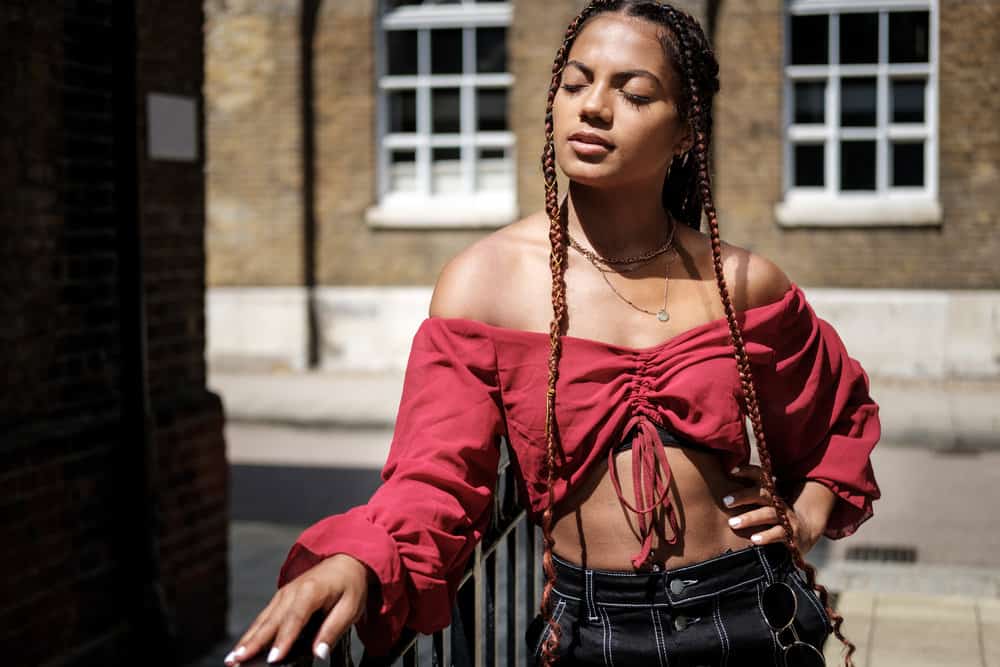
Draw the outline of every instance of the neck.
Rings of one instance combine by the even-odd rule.
[[[646,184],[620,187],[604,190],[591,187],[570,181],[567,202],[568,229],[571,236],[585,246],[589,245],[601,255],[608,257],[621,257],[637,255],[656,248],[666,242],[673,220],[663,208],[659,190]]]

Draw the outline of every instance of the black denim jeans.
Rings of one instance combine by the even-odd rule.
[[[761,592],[773,581],[786,581],[795,592],[798,602],[794,624],[801,640],[821,650],[832,631],[829,618],[816,593],[808,589],[803,571],[795,566],[783,542],[764,545],[753,545],[682,567],[655,572],[610,571],[587,569],[554,556],[557,578],[549,603],[561,630],[557,665],[695,667],[786,666],[776,637],[764,619],[761,606]],[[543,640],[549,633],[538,614],[528,628],[525,638],[537,664]]]

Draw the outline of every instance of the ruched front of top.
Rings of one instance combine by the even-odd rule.
[[[468,319],[431,317],[422,322],[413,338],[397,419],[381,485],[366,504],[322,520],[307,529],[293,545],[278,577],[280,587],[331,554],[347,553],[368,565],[381,584],[357,630],[372,654],[384,655],[406,626],[427,634],[447,626],[459,580],[471,553],[488,525],[499,460],[499,436],[507,436],[530,518],[538,522],[548,500],[545,472],[545,395],[547,387],[548,333],[511,329]],[[653,347],[633,348],[565,335],[556,391],[557,450],[554,493],[556,505],[598,465],[608,462],[618,497],[636,513],[643,547],[632,559],[637,568],[650,554],[654,509],[663,507],[676,541],[677,524],[669,494],[670,470],[658,427],[718,451],[726,470],[749,461],[749,443],[740,406],[740,385],[726,320],[722,318],[691,328]],[[816,315],[794,282],[780,300],[738,313],[760,405],[762,421],[779,492],[808,478],[826,485],[837,497],[824,534],[834,540],[851,534],[872,515],[872,502],[881,496],[869,458],[880,436],[878,407],[869,394],[869,378],[859,363],[850,357],[834,328]],[[614,445],[633,434],[633,498],[625,498],[611,458]]]

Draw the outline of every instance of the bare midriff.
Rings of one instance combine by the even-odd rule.
[[[680,529],[677,541],[673,544],[666,542],[672,533],[662,506],[652,512],[654,529],[653,546],[647,570],[654,564],[663,569],[671,569],[752,545],[750,535],[762,528],[733,529],[728,523],[728,519],[753,509],[758,505],[744,505],[730,509],[723,506],[722,497],[747,485],[739,479],[731,477],[722,468],[722,459],[718,454],[666,444],[665,448],[672,475],[669,493]],[[554,553],[563,559],[595,569],[635,571],[631,559],[642,546],[635,514],[623,506],[613,486],[607,465],[599,465],[592,470],[589,477],[562,500],[557,508],[553,523]],[[615,461],[625,499],[635,497],[630,471],[632,450],[616,453]]]

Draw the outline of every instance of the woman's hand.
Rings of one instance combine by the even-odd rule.
[[[727,508],[741,508],[752,505],[763,505],[735,515],[729,519],[730,526],[739,534],[751,533],[750,538],[754,543],[760,545],[776,542],[784,542],[785,534],[776,510],[771,504],[770,497],[762,482],[764,473],[763,467],[747,464],[734,469],[730,474],[753,484],[732,492],[721,500]],[[796,511],[793,505],[786,503],[788,519],[791,525],[794,538],[801,554],[805,555],[812,548],[822,535],[822,527],[817,525],[806,516]]]
[[[314,613],[321,610],[329,612],[313,642],[313,653],[324,660],[328,658],[331,646],[363,615],[367,602],[370,570],[363,563],[345,554],[337,554],[322,561],[278,590],[238,642],[237,648],[224,658],[227,665],[235,665],[251,658],[267,646],[271,646],[267,661],[274,662],[284,657]]]

